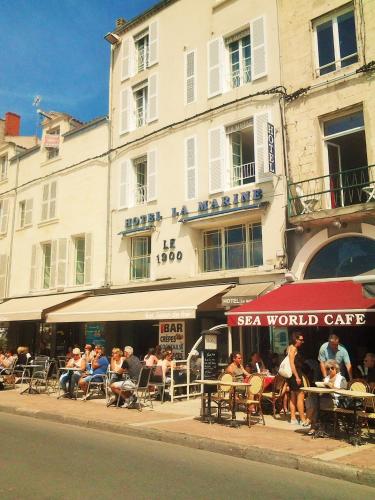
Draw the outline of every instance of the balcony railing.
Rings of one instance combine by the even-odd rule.
[[[251,66],[250,65],[246,66],[241,70],[240,69],[236,70],[232,70],[231,75],[231,84],[232,88],[234,88],[238,87],[243,84],[247,83],[251,81]]]
[[[245,163],[247,164],[237,165],[233,165],[233,186],[238,186],[255,182],[255,162]]]
[[[147,203],[147,186],[138,186],[135,191],[135,201],[137,205],[139,205]]]
[[[312,213],[322,210],[341,208],[364,203],[375,202],[375,165],[370,165],[362,167],[343,171],[302,181],[292,183],[288,183],[288,212],[290,217]]]

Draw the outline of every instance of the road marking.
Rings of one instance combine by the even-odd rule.
[[[331,451],[318,455],[312,457],[318,459],[323,460],[329,460],[339,458],[359,452],[368,449],[375,448],[375,446],[371,444],[367,444],[360,447],[356,447],[351,445],[336,449],[336,450]]]
[[[187,417],[185,417],[170,419],[163,419],[150,421],[144,422],[128,424],[131,426],[145,426],[153,424],[166,423],[181,421],[188,420],[192,420],[196,418],[197,417],[191,416]]]

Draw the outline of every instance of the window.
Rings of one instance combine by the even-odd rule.
[[[141,205],[157,199],[157,152],[153,150],[142,156],[131,160],[125,160],[120,166],[120,177],[119,208],[127,208],[137,205]]]
[[[52,247],[51,243],[46,243],[42,245],[43,267],[42,284],[42,288],[47,289],[51,287],[51,282],[52,260]]]
[[[139,89],[133,91],[135,107],[135,119],[136,129],[146,124],[147,118],[148,93],[148,87],[146,83]]]
[[[7,155],[5,155],[0,157],[0,180],[4,180],[8,177],[7,176],[8,160]]]
[[[42,207],[41,220],[46,221],[55,218],[56,214],[56,200],[57,182],[53,181],[43,186],[42,195]]]
[[[9,203],[9,199],[4,199],[0,201],[0,234],[5,235],[7,232],[8,221]]]
[[[328,201],[330,208],[335,208],[364,203],[368,200],[364,189],[372,184],[370,171],[368,165],[365,128],[364,119],[362,110],[348,114],[327,120],[323,123],[324,139],[328,169],[328,174],[325,179],[325,190],[329,191],[330,195]]]
[[[136,66],[138,73],[144,70],[148,67],[149,63],[149,37],[148,32],[142,34],[135,38],[136,60]]]
[[[135,204],[138,205],[146,203],[147,199],[147,156],[143,156],[143,157],[133,160],[135,179],[136,185],[135,200]]]
[[[23,200],[19,202],[19,228],[22,228],[31,224],[32,222],[32,214],[33,202],[32,198],[27,200]]]
[[[250,34],[248,29],[245,33],[243,32],[235,37],[226,40],[226,44],[228,49],[229,59],[230,85],[233,88],[243,85],[251,81],[251,57]],[[234,41],[233,38],[237,38]]]
[[[85,237],[76,237],[75,240],[75,274],[74,283],[77,285],[83,285],[85,281]]]
[[[255,165],[254,142],[254,133],[251,119],[227,128],[230,147],[231,161],[231,187],[239,186],[255,182]],[[229,131],[234,129],[234,131],[228,134]]]
[[[144,237],[138,237],[132,238],[131,243],[131,250],[130,273],[130,280],[148,279],[150,276],[150,265],[151,243],[151,236],[146,236]]]
[[[47,152],[47,160],[52,159],[58,156],[59,154],[60,132],[60,127],[55,127],[57,128],[51,129],[45,134],[44,142],[44,146]]]
[[[354,63],[358,61],[355,20],[353,8],[333,14],[328,19],[327,17],[314,23],[314,30],[316,38],[317,62],[317,75],[323,75]]]
[[[262,240],[262,228],[260,223],[245,225],[238,225],[214,230],[210,230],[203,233],[203,248],[201,254],[203,272],[209,272],[223,270],[238,269],[259,266],[263,264]]]

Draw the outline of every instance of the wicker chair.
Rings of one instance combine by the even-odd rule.
[[[262,399],[271,403],[273,412],[273,417],[276,418],[277,408],[278,403],[282,403],[282,399],[284,395],[283,389],[286,382],[284,378],[278,374],[274,379],[271,386],[271,391],[262,393]]]
[[[252,375],[249,381],[251,385],[247,388],[246,399],[244,402],[246,405],[247,423],[250,428],[251,424],[251,414],[252,408],[256,407],[259,413],[262,420],[263,425],[265,425],[265,422],[261,404],[262,395],[263,391],[264,383],[264,378],[259,375]]]
[[[233,382],[232,374],[223,374],[220,379],[220,384],[218,387],[217,392],[211,393],[211,403],[215,404],[217,408],[217,414],[219,421],[221,418],[223,409],[230,411],[231,407],[232,398],[231,397],[232,393],[232,389],[230,385],[225,385],[225,382]],[[202,394],[202,399],[204,402],[208,400],[208,396],[206,394]]]

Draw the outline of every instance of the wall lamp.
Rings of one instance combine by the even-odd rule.
[[[111,32],[109,32],[104,36],[105,40],[109,42],[111,45],[115,45],[119,43],[121,40],[119,36]]]
[[[287,231],[295,231],[297,233],[303,233],[304,231],[304,227],[299,225],[297,226],[292,228],[288,228],[284,230]]]

